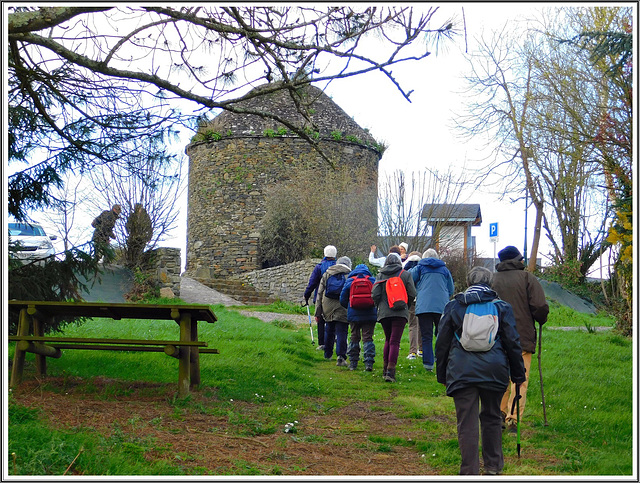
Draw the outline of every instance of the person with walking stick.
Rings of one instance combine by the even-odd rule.
[[[445,307],[439,323],[435,347],[437,381],[446,386],[446,394],[454,399],[457,422],[458,442],[461,456],[460,475],[480,475],[479,440],[480,435],[485,475],[501,475],[504,465],[500,408],[500,401],[510,380],[519,385],[526,380],[521,349],[511,306],[498,298],[491,286],[493,273],[484,267],[473,267],[467,275],[468,290],[456,295]]]
[[[516,327],[519,334],[527,378],[520,387],[519,414],[519,421],[522,421],[525,405],[532,356],[535,352],[537,339],[535,321],[541,326],[546,322],[549,310],[544,291],[540,283],[532,273],[526,271],[520,251],[515,246],[507,246],[498,253],[500,262],[496,266],[493,283],[493,288],[501,299],[509,303],[512,307],[516,322]],[[514,398],[516,393],[514,384],[511,384],[504,395],[501,404],[501,411],[503,418],[503,428],[513,433],[517,433],[517,424],[518,418],[512,409]]]

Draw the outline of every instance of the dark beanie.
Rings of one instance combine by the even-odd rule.
[[[523,257],[517,248],[513,246],[508,246],[498,252],[499,259],[501,262],[507,260],[517,259],[518,261],[523,259]]]

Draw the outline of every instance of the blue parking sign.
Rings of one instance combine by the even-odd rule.
[[[490,237],[491,238],[497,238],[498,236],[498,223],[496,222],[497,223],[492,223],[489,225]]]

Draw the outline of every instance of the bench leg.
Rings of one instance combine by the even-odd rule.
[[[10,383],[10,387],[15,387],[20,384],[22,380],[25,358],[25,351],[18,348],[18,344],[16,344]],[[27,309],[23,309],[20,311],[17,331],[17,336],[25,336],[29,335],[29,317],[27,313]]]
[[[191,347],[190,368],[190,388],[194,389],[198,387],[201,381],[200,375],[199,356],[199,348],[194,346],[195,347]],[[197,321],[191,321],[191,340],[198,342],[198,330]]]
[[[44,355],[36,353],[35,357],[37,374],[42,376],[46,376],[47,372],[47,357]],[[34,336],[42,336],[44,335],[41,321],[35,317],[33,317],[33,328]]]
[[[191,348],[188,346],[180,346],[179,370],[178,391],[179,396],[183,397],[189,394],[191,379]],[[182,313],[180,320],[180,341],[191,341],[191,332],[192,328],[191,317],[189,313]]]

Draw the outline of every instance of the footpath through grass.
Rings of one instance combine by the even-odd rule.
[[[434,374],[423,370],[421,360],[408,360],[408,327],[403,338],[396,384],[384,383],[381,379],[383,332],[377,325],[375,339],[377,355],[373,373],[346,370],[326,361],[311,343],[308,325],[296,326],[284,320],[267,323],[241,315],[230,307],[214,306],[219,322],[199,325],[199,337],[221,353],[201,355],[201,393],[210,397],[206,406],[171,398],[177,421],[186,409],[226,420],[241,439],[270,434],[310,444],[319,449],[328,442],[306,431],[305,422],[319,415],[337,414],[357,401],[367,406],[369,411],[391,410],[416,437],[406,438],[400,428],[396,434],[370,432],[362,436],[366,420],[353,419],[333,429],[346,436],[359,435],[363,440],[359,451],[393,452],[409,447],[428,475],[457,475],[459,464],[453,401],[444,394],[444,387],[436,382]],[[629,477],[634,473],[633,352],[632,341],[608,331],[597,332],[557,329],[568,326],[581,327],[613,325],[610,319],[592,317],[553,307],[543,334],[542,366],[548,426],[544,422],[537,354],[534,356],[521,438],[522,456],[517,459],[515,435],[504,433],[505,475],[560,476],[564,475]],[[235,465],[223,468],[185,466],[179,456],[172,460],[156,456],[164,451],[153,439],[135,439],[118,427],[107,436],[87,427],[65,428],[46,423],[40,411],[20,405],[19,389],[9,396],[8,475],[63,475],[71,463],[84,475],[140,475],[295,474],[304,477],[305,467],[288,467],[281,461],[274,461],[272,467],[256,467],[242,462],[241,455]],[[87,381],[83,390],[91,397],[91,381],[98,376],[119,381],[177,382],[177,361],[163,354],[72,350],[48,362],[48,374]],[[68,327],[63,335],[103,337],[173,339],[177,328],[174,322],[136,321],[115,322],[96,318],[79,327]],[[113,393],[99,395],[116,401],[127,390],[114,382]],[[25,378],[34,378],[33,356],[29,357]],[[246,404],[259,405],[259,411],[245,412]]]

